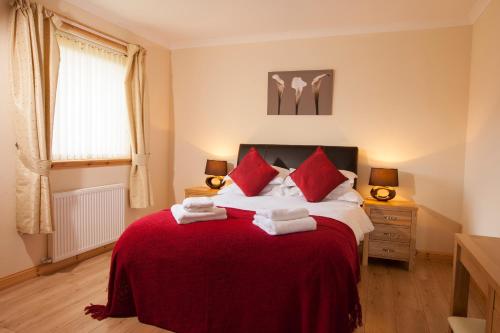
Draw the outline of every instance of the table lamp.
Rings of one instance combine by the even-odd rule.
[[[391,187],[396,187],[399,185],[398,178],[398,169],[375,168],[371,168],[371,172],[369,181],[369,185],[374,185],[370,192],[371,196],[377,200],[382,201],[387,201],[392,199],[396,196],[396,191]]]
[[[207,160],[205,170],[205,174],[211,176],[206,178],[206,185],[212,189],[220,189],[224,185],[223,176],[227,175],[227,161]]]

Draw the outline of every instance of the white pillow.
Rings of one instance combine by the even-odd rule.
[[[291,171],[287,169],[275,166],[272,166],[274,169],[278,171],[278,175],[277,175],[270,181],[268,185],[281,185],[288,176],[289,175]],[[225,181],[232,180],[230,176],[231,175],[226,175],[223,180]]]
[[[348,180],[338,186],[328,194],[327,194],[325,198],[327,199],[334,200],[341,200],[339,199],[338,198],[351,191],[352,190],[353,190]]]
[[[269,184],[270,185],[281,185],[288,176],[289,175],[291,171],[288,169],[275,166],[272,166],[273,168],[279,172],[271,181]]]
[[[337,198],[348,192],[353,189],[352,186],[352,185],[349,180],[347,180],[345,181],[339,185],[328,194],[327,194],[326,198],[331,199],[337,200]]]
[[[294,171],[297,169],[293,168],[290,168],[289,170],[289,174],[285,179],[283,183],[283,185],[290,187],[296,187],[296,185],[295,183],[289,175]]]
[[[350,171],[346,170],[339,170],[348,180],[343,183],[338,186],[340,186],[344,185],[344,183],[348,183],[350,186],[351,189],[352,187],[353,189],[355,180],[358,176],[354,173]],[[285,186],[294,187],[297,185],[294,182],[291,177],[287,176],[283,182]],[[297,169],[292,168],[289,170],[289,174],[296,170]]]
[[[282,196],[291,196],[289,197],[296,196],[303,196],[303,195],[299,188],[295,186],[288,186],[284,184],[280,185]]]
[[[363,204],[364,200],[360,193],[353,189],[351,189],[347,191],[346,192],[335,199],[333,200],[337,200],[351,202],[355,203],[360,206]]]
[[[353,187],[355,182],[355,179],[358,178],[357,174],[356,174],[353,172],[346,170],[339,170],[347,179],[348,177],[349,182],[352,186],[350,187]]]
[[[351,202],[361,205],[364,201],[364,200],[360,193],[353,189],[350,185],[348,181],[346,181],[330,192],[322,201],[337,200]],[[281,196],[300,197],[304,197],[303,194],[299,188],[295,186],[291,187],[283,186],[283,185],[279,187],[279,190],[275,189],[270,193],[276,194]]]
[[[354,180],[358,177],[355,173],[345,170],[338,170],[348,179],[339,185],[328,194],[324,199],[331,200],[343,200],[338,197],[340,197],[352,190],[354,185]],[[303,194],[297,186],[291,177],[286,177],[283,186],[288,188],[281,191],[286,195],[284,196],[303,196]],[[290,169],[290,173],[296,169]],[[350,200],[344,200],[347,201],[352,201]]]
[[[324,198],[328,199],[337,200],[338,197],[351,190],[352,190],[352,185],[348,179],[334,189]],[[288,196],[303,196],[303,194],[299,188],[298,188],[290,177],[288,177],[283,185],[283,193]]]
[[[244,196],[246,196],[243,192],[239,187],[239,186],[234,183],[224,187],[216,193],[221,194],[228,194],[226,193],[236,194]],[[272,196],[276,190],[276,188],[279,188],[279,185],[273,185],[269,184],[264,187],[264,189],[257,195],[262,196]]]

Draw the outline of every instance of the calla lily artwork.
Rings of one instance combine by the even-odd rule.
[[[333,92],[334,70],[307,70],[304,71],[272,72],[268,73],[268,115],[332,115],[332,104]]]
[[[278,116],[280,113],[281,101],[285,86],[285,85],[284,81],[280,78],[278,74],[274,74],[272,77],[272,78],[275,82],[277,91],[278,91],[278,104],[277,102],[278,112],[277,110]]]
[[[307,86],[307,82],[303,81],[301,77],[294,77],[292,80],[291,86],[295,91],[295,114],[298,115],[300,98],[301,98],[303,90],[303,88]]]
[[[316,115],[319,115],[319,95],[321,84],[321,83],[324,78],[329,76],[329,74],[322,74],[317,76],[312,80],[311,84],[315,102],[315,107]]]

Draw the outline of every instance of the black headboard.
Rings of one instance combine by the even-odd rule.
[[[238,155],[238,163],[248,151],[251,147],[255,147],[267,162],[274,165],[289,168],[296,168],[315,151],[318,146],[316,145],[285,145],[263,144],[240,144]],[[351,171],[357,174],[358,154],[358,147],[327,146],[321,146],[328,157],[336,166],[339,169]]]

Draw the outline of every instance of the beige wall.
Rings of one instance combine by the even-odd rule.
[[[453,233],[460,228],[464,166],[464,152],[469,80],[471,27],[453,28],[423,31],[373,34],[176,50],[172,51],[173,95],[175,115],[175,191],[177,200],[182,198],[183,187],[203,184],[205,159],[209,157],[227,159],[234,162],[239,143],[350,145],[360,147],[360,189],[363,194],[368,195],[367,177],[370,166],[397,167],[400,171],[401,185],[397,192],[400,198],[415,199],[420,205],[417,248],[430,251],[452,252]],[[335,69],[333,116],[266,116],[267,72],[279,70],[327,69]]]
[[[500,237],[500,212],[499,208],[500,198],[500,100],[500,0],[492,0],[487,9],[473,26],[469,112],[468,119],[464,190],[464,226],[466,231],[475,234]]]
[[[147,50],[147,77],[149,89],[151,140],[151,167],[155,200],[156,206],[148,210],[136,210],[128,209],[126,215],[127,223],[148,212],[169,206],[173,199],[172,181],[173,133],[170,93],[170,51],[76,8],[58,0],[39,1],[57,12],[124,40],[144,46]],[[3,158],[0,168],[0,277],[38,265],[41,259],[47,255],[46,236],[18,236],[15,227],[15,138],[13,116],[14,108],[8,83],[8,42],[9,38],[8,19],[8,1],[0,0],[0,78],[0,154]],[[59,191],[115,183],[128,183],[129,166],[51,171],[51,184],[54,191]]]
[[[151,114],[152,167],[156,206],[149,210],[127,210],[127,223],[149,211],[168,206],[175,199],[182,199],[184,187],[203,184],[204,161],[207,157],[227,159],[234,162],[239,143],[273,143],[296,144],[351,145],[360,147],[360,191],[368,196],[367,178],[370,166],[399,167],[401,187],[397,190],[399,198],[416,200],[420,205],[417,249],[451,253],[453,232],[459,230],[463,201],[465,227],[474,233],[499,234],[500,223],[494,221],[495,186],[499,156],[493,142],[498,139],[493,127],[499,124],[499,103],[498,86],[500,50],[494,38],[498,35],[500,18],[499,0],[494,0],[487,11],[474,26],[473,50],[470,89],[471,94],[468,130],[466,129],[472,28],[464,27],[423,31],[386,33],[176,50],[172,52],[172,63],[175,117],[170,108],[170,51],[59,0],[42,0],[47,6],[67,16],[128,41],[141,44],[148,49],[147,65]],[[0,277],[34,266],[46,255],[46,236],[19,236],[15,230],[15,137],[13,129],[13,107],[8,84],[8,2],[0,0],[0,78],[0,151],[5,158],[0,167]],[[266,115],[267,72],[278,70],[321,69],[332,68],[336,71],[332,117],[272,117]],[[128,181],[128,167],[52,171],[51,186],[57,191]],[[465,193],[463,198],[464,160],[466,160]],[[468,140],[467,159],[464,152],[466,131]],[[175,121],[175,166],[174,162],[174,117]],[[487,181],[478,178],[486,174]]]

